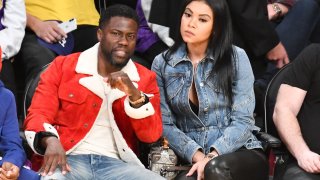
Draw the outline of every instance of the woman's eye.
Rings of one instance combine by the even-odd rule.
[[[183,14],[187,17],[191,17],[191,14],[186,12]]]
[[[202,18],[198,20],[201,22],[207,22],[209,20],[203,19]]]

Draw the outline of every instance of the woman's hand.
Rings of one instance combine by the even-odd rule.
[[[207,157],[204,158],[200,161],[199,161],[192,166],[192,167],[186,175],[187,176],[192,176],[194,172],[197,172],[197,180],[201,180],[204,179],[204,168],[206,165],[211,159],[209,158],[205,158]]]
[[[204,179],[204,169],[206,165],[212,158],[209,157],[204,155],[201,151],[197,151],[193,157],[193,162],[195,162],[195,163],[186,175],[187,176],[191,176],[195,173],[193,172],[197,172],[197,180],[201,180]],[[212,150],[214,151],[210,152],[210,155],[213,155],[213,158],[217,156],[218,156],[218,154],[216,150]]]

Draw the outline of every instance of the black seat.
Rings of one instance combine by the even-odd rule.
[[[270,140],[269,140],[266,148],[270,149],[275,156],[276,157],[275,161],[274,174],[274,179],[281,179],[282,174],[284,171],[284,167],[286,159],[287,161],[288,156],[288,152],[286,148],[281,142],[275,126],[273,120],[273,114],[279,88],[283,81],[284,76],[286,73],[290,68],[291,64],[288,64],[282,68],[277,72],[269,83],[266,90],[265,94],[264,103],[264,131],[267,135],[271,135],[276,138],[278,142]],[[264,134],[263,132],[262,135]]]
[[[48,63],[47,65],[43,66],[39,72],[32,75],[31,79],[27,83],[23,96],[23,119],[22,122],[18,122],[22,125],[20,126],[23,127],[24,122],[23,121],[26,118],[27,112],[28,109],[31,104],[31,101],[35,91],[38,85],[40,78],[41,74],[46,70],[49,65]],[[27,155],[27,158],[30,159],[33,153],[32,149],[29,146],[25,137],[23,129],[24,128],[20,128],[20,136],[21,136],[24,149]]]
[[[24,94],[23,101],[23,112],[24,118],[26,118],[27,112],[28,109],[31,104],[31,101],[35,91],[38,85],[40,78],[41,74],[46,70],[49,65],[48,63],[47,65],[43,66],[39,72],[32,75],[31,79],[27,82]]]
[[[273,114],[277,96],[280,85],[282,84],[285,73],[286,73],[291,65],[290,63],[279,70],[269,83],[267,88],[266,91],[264,102],[264,114],[265,128],[265,132],[266,132],[276,137],[280,137],[279,136],[273,122]]]

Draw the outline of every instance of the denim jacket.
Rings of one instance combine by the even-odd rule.
[[[252,133],[256,131],[260,129],[254,125],[253,113],[255,102],[253,87],[254,77],[249,60],[244,50],[234,46],[235,53],[234,66],[235,73],[232,85],[233,100],[231,108],[215,83],[217,77],[211,72],[215,64],[214,57],[207,57],[200,61],[195,73],[192,64],[186,53],[186,46],[183,45],[168,59],[166,63],[162,54],[158,55],[155,59],[152,66],[152,70],[156,72],[158,85],[160,89],[161,99],[161,107],[163,122],[163,136],[167,138],[171,147],[177,154],[181,158],[191,163],[193,155],[199,149],[206,154],[214,148],[220,155],[236,151],[243,146],[248,149],[261,148],[261,144]],[[189,103],[189,91],[194,80],[199,103],[199,111],[197,116],[192,110]]]

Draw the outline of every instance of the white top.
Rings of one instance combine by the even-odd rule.
[[[24,0],[6,0],[4,12],[4,16],[1,20],[2,23],[6,28],[0,31],[0,45],[2,49],[2,58],[5,59],[9,59],[15,55],[17,54],[20,49],[23,38],[25,34],[26,19],[26,15],[25,6]]]
[[[94,154],[106,156],[115,158],[119,159],[119,155],[115,142],[114,136],[112,132],[112,128],[110,124],[110,120],[108,118],[108,113],[107,102],[106,100],[110,91],[110,88],[108,88],[106,83],[104,82],[103,81],[101,76],[101,88],[103,88],[102,92],[103,91],[106,97],[103,100],[98,116],[95,121],[90,131],[85,138],[78,147],[71,152],[71,155],[86,154]]]

